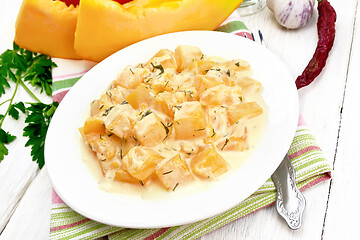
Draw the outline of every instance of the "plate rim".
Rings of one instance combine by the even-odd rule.
[[[72,202],[66,194],[61,185],[57,176],[55,178],[53,162],[50,159],[52,154],[49,151],[54,148],[54,143],[52,138],[47,136],[45,146],[45,151],[46,167],[53,187],[62,200],[75,211],[86,217],[102,223],[121,227],[136,228],[151,228],[168,227],[196,222],[221,213],[235,206],[245,199],[245,198],[238,201],[231,201],[222,207],[218,207],[216,211],[212,211],[195,218],[183,218],[179,221],[166,219],[165,221],[159,221],[151,223],[143,222],[138,222],[138,224],[132,222],[129,224],[123,221],[113,221],[113,219],[105,218],[90,213]],[[236,41],[243,42],[256,48],[260,47],[279,62],[282,63],[282,67],[285,67],[288,77],[292,77],[290,73],[283,62],[274,54],[269,50],[258,43],[252,41],[232,34],[213,31],[182,31],[184,32],[179,32],[160,35],[152,38],[147,39],[129,46],[115,53],[96,65],[83,76],[70,90],[64,98],[62,102],[66,103],[73,94],[85,80],[93,75],[105,65],[115,60],[120,55],[126,55],[127,52],[153,41],[163,40],[173,36],[173,38],[187,36],[185,37],[202,36],[209,37],[209,36],[225,38],[237,38]],[[290,121],[292,121],[292,132],[286,135],[295,135],[299,111],[299,102],[295,82],[291,82],[292,89],[294,100],[294,112]],[[261,178],[266,181],[276,169],[283,159],[281,157],[268,172],[268,176]],[[50,137],[54,130],[54,125],[58,116],[58,111],[56,111],[49,127],[48,133]],[[287,150],[290,146],[293,138],[287,139],[280,150],[283,154],[285,156]],[[64,105],[60,104],[58,108],[62,109]],[[259,185],[253,192],[262,185]],[[119,68],[117,72],[122,71]],[[296,122],[294,119],[296,114]],[[198,47],[202,50],[201,46]]]

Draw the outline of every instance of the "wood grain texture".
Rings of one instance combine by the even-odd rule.
[[[359,188],[360,181],[358,176],[360,167],[359,155],[360,117],[360,93],[359,95],[360,83],[359,79],[360,71],[360,45],[358,44],[360,40],[360,18],[358,14],[355,22],[354,20],[354,35],[351,47],[351,53],[349,61],[349,69],[346,84],[346,90],[344,96],[344,102],[342,110],[341,125],[339,135],[337,152],[334,167],[334,177],[332,181],[327,214],[324,232],[324,239],[328,240],[343,239],[352,239],[357,238],[360,234],[359,222],[358,217],[360,213],[359,201],[360,197]],[[358,3],[357,8],[357,15],[360,11],[360,6]]]
[[[46,168],[45,168],[40,171],[35,180],[30,185],[26,192],[20,201],[18,206],[7,226],[1,235],[0,239],[23,240],[21,239],[34,240],[48,239],[49,237],[50,216],[51,200],[52,187],[47,173]]]

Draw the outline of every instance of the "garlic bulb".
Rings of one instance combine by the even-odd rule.
[[[314,4],[314,0],[267,0],[267,5],[269,9],[273,12],[278,23],[283,26],[289,29],[296,29],[305,26],[312,16],[313,12]]]

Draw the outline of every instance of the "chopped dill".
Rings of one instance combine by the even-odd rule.
[[[226,138],[225,142],[222,148],[220,149],[223,150],[224,149],[227,144],[228,144],[229,140],[230,139]]]
[[[166,175],[172,172],[173,172],[173,170],[169,170],[171,171],[164,172],[163,175]]]
[[[157,65],[154,65],[151,61],[152,68],[153,66],[153,72],[155,69],[159,69],[160,71],[159,75],[163,74],[164,73],[164,69],[162,65],[161,64]]]
[[[173,189],[172,191],[176,191],[175,190],[179,184],[180,183],[176,183],[176,184]]]
[[[142,114],[139,120],[140,121],[144,118],[152,113],[152,111],[151,110],[147,110],[146,112]]]

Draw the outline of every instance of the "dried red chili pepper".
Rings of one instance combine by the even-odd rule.
[[[327,58],[330,51],[333,45],[334,40],[335,36],[335,29],[336,13],[334,9],[327,0],[318,0],[318,8],[317,6],[319,16],[317,24],[318,36],[318,41],[316,49],[314,55],[301,75],[297,77],[296,82],[297,90],[308,85],[319,75],[326,63]]]

